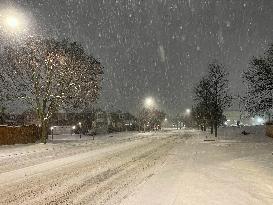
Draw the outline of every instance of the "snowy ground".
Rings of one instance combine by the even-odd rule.
[[[142,204],[149,205],[162,204],[166,205],[197,204],[207,205],[218,204],[231,205],[273,204],[273,139],[264,136],[264,131],[262,127],[250,127],[246,128],[224,128],[219,131],[220,138],[215,141],[204,141],[204,139],[215,139],[209,134],[194,130],[168,130],[156,133],[136,133],[132,132],[109,135],[97,136],[94,141],[86,136],[81,139],[76,136],[56,136],[53,141],[46,145],[41,144],[6,146],[0,147],[0,204],[108,204],[137,205]],[[241,135],[243,129],[250,133],[249,135]]]

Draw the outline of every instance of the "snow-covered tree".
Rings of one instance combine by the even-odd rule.
[[[146,128],[151,129],[152,129],[156,126],[161,126],[161,125],[165,118],[166,114],[162,111],[155,109],[148,109],[144,108],[140,110],[137,117],[138,119],[139,129],[139,131],[142,127],[145,132]]]
[[[78,106],[86,102],[93,102],[98,98],[100,91],[100,86],[102,78],[102,67],[99,61],[87,54],[83,48],[79,44],[65,40],[59,41],[52,39],[35,38],[31,37],[23,44],[16,47],[6,47],[1,55],[1,59],[0,74],[5,83],[6,88],[8,88],[8,98],[19,99],[23,100],[36,110],[38,118],[42,128],[41,140],[46,144],[48,122],[52,115],[61,107],[69,105]]]
[[[215,131],[215,137],[217,137],[217,129],[219,125],[223,123],[223,111],[227,108],[231,106],[232,97],[229,93],[229,85],[228,74],[225,70],[223,65],[216,62],[209,64],[209,69],[208,78],[210,82],[211,86],[210,88],[212,96],[212,103],[211,107],[212,113],[212,120],[214,125]]]
[[[204,103],[199,102],[193,106],[192,110],[192,114],[193,120],[197,125],[198,126],[204,131],[206,131],[206,129],[210,124],[209,125],[210,119],[208,114],[210,114],[206,111],[207,109],[204,104]]]
[[[212,112],[211,114],[212,108],[211,110],[212,102],[212,98],[211,100],[212,94],[210,88],[211,85],[210,84],[209,80],[205,77],[203,77],[199,82],[195,88],[194,87],[194,91],[195,97],[194,98],[195,104],[192,111],[193,118],[198,125],[201,126],[206,130],[206,128],[208,125],[212,125]],[[211,126],[211,130],[213,131],[213,126]]]
[[[150,116],[150,112],[149,109],[144,108],[140,110],[137,115],[138,123],[139,127],[139,131],[141,131],[142,128],[144,132],[145,132],[147,124],[151,118]]]
[[[150,124],[151,128],[153,128],[157,126],[160,126],[160,128],[162,124],[165,119],[166,115],[166,113],[162,111],[155,109],[154,108],[151,112],[151,117]]]
[[[224,66],[216,62],[208,64],[208,75],[202,78],[201,80],[194,90],[195,96],[195,118],[199,116],[199,117],[207,122],[204,124],[211,124],[211,129],[215,128],[215,137],[217,137],[217,129],[219,125],[223,123],[223,118],[224,120],[223,113],[224,109],[228,108],[231,104],[232,97],[229,93],[229,81],[227,77],[228,73],[225,71]]]
[[[7,92],[8,94],[7,87],[8,87],[5,82],[3,77],[0,72],[0,124],[3,124],[4,122],[4,112],[6,109],[6,105],[8,101],[7,96],[8,98]],[[1,73],[1,69],[0,67],[0,71]]]
[[[243,97],[245,110],[252,116],[257,115],[262,115],[266,113],[270,115],[270,111],[273,107],[273,46],[272,44],[263,57],[253,57],[250,62],[248,70],[243,73],[243,77],[247,90],[244,99]]]

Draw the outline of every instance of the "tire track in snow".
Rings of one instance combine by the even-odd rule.
[[[70,202],[81,204],[91,203],[89,201],[107,201],[117,192],[128,186],[130,181],[140,175],[142,171],[154,165],[153,158],[156,160],[160,159],[169,149],[173,139],[167,138],[162,139],[153,139],[151,140],[143,139],[143,144],[133,146],[121,151],[114,153],[109,152],[107,156],[104,156],[97,160],[88,162],[89,161],[84,161],[77,164],[65,167],[58,167],[52,171],[40,176],[34,176],[19,183],[14,183],[1,188],[0,200],[1,204],[71,204]]]

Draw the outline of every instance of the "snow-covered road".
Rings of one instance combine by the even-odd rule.
[[[168,205],[200,204],[249,205],[253,204],[262,205],[273,205],[273,139],[264,138],[261,133],[256,133],[246,136],[239,137],[240,130],[236,130],[230,137],[223,131],[219,141],[213,142],[204,142],[206,134],[193,130],[169,130],[161,133],[123,133],[112,136],[105,136],[95,140],[85,140],[43,145],[11,146],[0,148],[0,204],[92,204],[153,205],[157,204]]]
[[[141,204],[158,205],[217,205],[273,205],[273,156],[271,152],[273,151],[273,140],[270,142],[247,142],[240,140],[220,140],[216,142],[206,142],[202,141],[203,137],[199,135],[199,137],[190,139],[185,142],[178,143],[170,153],[164,166],[146,183],[139,186],[136,191],[124,200],[121,205],[137,205]],[[252,140],[258,138],[254,137]]]

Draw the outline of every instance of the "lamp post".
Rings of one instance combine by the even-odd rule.
[[[82,123],[80,122],[78,123],[79,127],[80,139],[81,137],[82,131],[81,127],[82,129]]]
[[[190,126],[191,122],[190,123],[191,109],[187,108],[185,111],[184,116],[184,121],[183,119],[184,123],[184,128],[186,126]]]
[[[164,128],[167,128],[169,123],[168,124],[168,120],[167,117],[165,117],[163,125],[164,125]]]
[[[53,141],[53,137],[54,133],[53,134],[54,130],[54,127],[52,127],[54,126],[50,127],[52,137],[52,141]]]
[[[144,133],[146,130],[146,126],[149,127],[150,125],[149,121],[148,123],[145,123],[147,122],[145,121],[150,119],[149,115],[151,114],[149,114],[152,109],[156,107],[156,105],[155,101],[153,97],[146,97],[144,100],[143,106],[147,109],[147,112],[144,117],[145,118],[147,119],[144,119]]]
[[[75,133],[76,126],[72,126],[72,130],[71,135],[72,137],[73,131]]]

